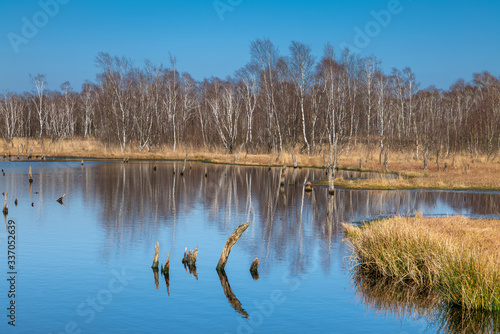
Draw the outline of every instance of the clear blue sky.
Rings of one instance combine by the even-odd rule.
[[[389,72],[392,67],[402,68],[411,66],[423,88],[433,84],[446,90],[458,77],[470,81],[473,73],[487,70],[496,76],[500,76],[500,0],[462,1],[400,0],[389,21],[379,25],[371,13],[387,10],[395,0],[298,1],[244,0],[185,0],[173,1],[163,0],[129,1],[61,0],[57,13],[45,14],[40,3],[52,3],[57,0],[0,0],[0,92],[7,90],[19,92],[33,89],[28,74],[46,73],[50,89],[58,89],[62,82],[70,81],[75,90],[79,90],[84,79],[95,81],[97,70],[94,60],[98,52],[103,51],[133,59],[136,65],[142,65],[145,59],[167,64],[169,50],[178,58],[178,70],[188,72],[198,79],[213,76],[226,77],[249,61],[249,43],[258,38],[268,38],[278,46],[282,54],[287,54],[290,41],[295,40],[310,44],[315,55],[319,57],[326,42],[331,42],[338,53],[342,43],[357,47],[361,56],[373,54],[379,58],[385,71]],[[364,32],[371,27],[369,41],[356,38],[356,27]],[[227,5],[226,11],[216,12],[215,3]],[[36,32],[25,27],[35,23],[39,25]]]

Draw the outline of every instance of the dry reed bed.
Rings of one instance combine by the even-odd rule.
[[[463,308],[493,311],[500,311],[500,233],[500,220],[470,219],[463,217],[433,218],[424,218],[418,216],[414,218],[398,217],[385,219],[358,226],[344,224],[356,263],[364,270],[376,277],[388,277],[398,281],[414,284],[437,292],[446,300]]]

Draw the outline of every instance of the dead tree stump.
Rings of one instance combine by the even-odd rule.
[[[7,196],[9,194],[5,193],[4,202],[3,209],[2,213],[3,212],[5,215],[8,214]]]
[[[224,271],[225,266],[226,264],[231,250],[234,245],[239,239],[244,231],[249,227],[251,223],[249,222],[246,223],[238,226],[234,231],[229,237],[226,242],[223,249],[218,263],[216,269],[218,271]]]
[[[159,260],[159,242],[157,242],[155,246],[155,251],[154,260],[152,266],[151,266],[153,270],[158,270]]]
[[[32,173],[31,164],[29,167],[29,176],[28,174],[29,179],[29,183],[32,183],[33,181]]]
[[[166,262],[164,267],[162,264],[161,268],[161,272],[167,277],[169,274],[170,261],[169,260],[169,253],[168,251]]]
[[[312,186],[311,182],[308,181],[305,186],[305,187],[304,191],[307,192],[312,192]]]
[[[258,268],[260,261],[259,262],[258,258],[255,258],[252,263],[250,267],[250,272],[254,280],[258,280],[259,276],[258,272]]]
[[[62,196],[57,199],[57,203],[58,201],[61,205],[63,202],[63,198],[64,198],[66,194],[63,194]]]
[[[186,153],[182,169],[180,175],[182,176],[184,175],[187,158],[188,154],[186,151]]]
[[[193,251],[189,251],[187,254],[187,246],[185,249],[184,258],[182,259],[182,263],[186,265],[191,270],[196,269],[196,264],[198,249],[198,244],[195,249]]]

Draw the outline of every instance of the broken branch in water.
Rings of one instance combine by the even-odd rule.
[[[258,268],[260,261],[259,262],[258,258],[255,258],[250,267],[250,272],[254,280],[258,280],[259,279]]]
[[[62,204],[63,202],[63,198],[64,198],[66,194],[63,194],[62,196],[57,199],[57,203],[58,202]]]
[[[152,265],[152,269],[156,271],[158,270],[159,258],[159,242],[157,242],[155,246],[155,251],[154,260]]]
[[[217,271],[224,271],[225,266],[227,262],[231,249],[234,245],[239,239],[244,231],[248,228],[251,223],[247,221],[247,223],[241,225],[237,227],[227,240],[222,251],[218,264],[216,268]]]
[[[32,173],[31,164],[29,167],[29,176],[28,174],[29,179],[29,183],[32,183],[33,181]]]
[[[161,271],[166,277],[169,276],[169,268],[170,266],[169,261],[170,263],[169,258],[169,253],[168,251],[166,262],[164,268],[162,264],[161,269]]]
[[[5,215],[8,214],[7,196],[9,194],[5,193],[4,202],[3,211],[2,211]]]
[[[312,186],[311,182],[308,181],[305,186],[305,192],[312,192]]]

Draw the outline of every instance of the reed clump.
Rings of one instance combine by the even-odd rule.
[[[403,217],[395,217],[372,222],[361,226],[343,224],[353,252],[353,258],[364,272],[369,272],[375,277],[391,278],[399,282],[410,283],[435,291],[443,298],[452,304],[468,309],[500,311],[500,258],[498,251],[500,247],[500,220],[476,220],[463,217],[427,218],[418,216],[413,218]]]

